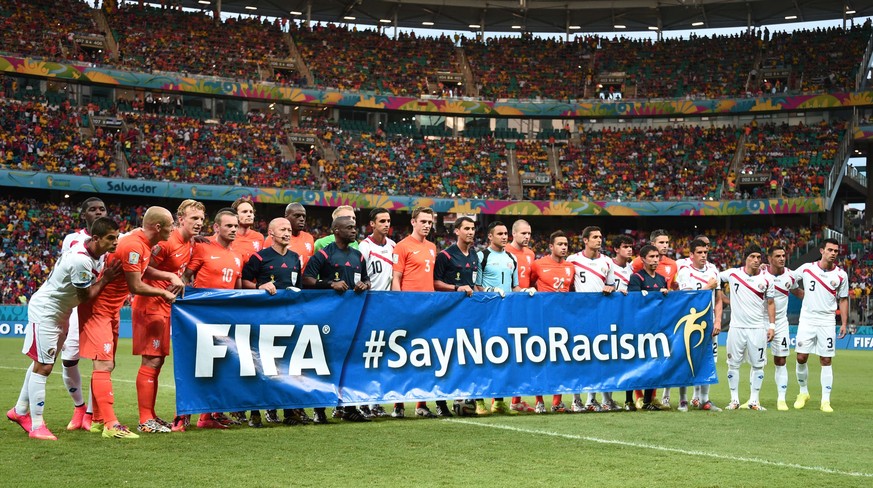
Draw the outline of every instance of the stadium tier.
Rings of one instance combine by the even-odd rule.
[[[869,25],[773,33],[759,30],[739,35],[668,39],[656,42],[619,37],[580,35],[568,40],[533,37],[496,37],[479,40],[442,35],[436,38],[407,34],[391,37],[383,31],[330,24],[304,27],[287,20],[268,21],[253,17],[233,17],[217,22],[207,13],[127,4],[116,10],[92,10],[84,1],[26,1],[0,0],[0,51],[29,56],[107,64],[137,71],[159,71],[221,76],[229,79],[274,81],[399,95],[448,94],[438,74],[451,74],[465,85],[451,94],[475,95],[489,99],[505,98],[520,99],[541,97],[560,100],[595,97],[614,90],[635,98],[724,97],[771,92],[814,92],[852,89],[873,29]],[[81,37],[95,37],[97,45],[89,45]]]

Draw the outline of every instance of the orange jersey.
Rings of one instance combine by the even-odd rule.
[[[197,274],[192,285],[197,288],[234,289],[238,280],[241,276],[242,261],[238,253],[229,248],[225,248],[217,243],[195,245],[192,258],[187,268]]]
[[[152,248],[150,265],[161,271],[171,272],[181,277],[193,255],[194,244],[191,240],[185,242],[179,229],[174,229],[167,241],[159,243]],[[137,295],[132,299],[132,308],[143,314],[159,314],[166,317],[170,315],[171,305],[161,297],[141,296]],[[143,279],[145,284],[162,289],[168,289],[170,281]]]
[[[262,233],[249,229],[244,233],[242,233],[242,226],[237,233],[232,245],[233,250],[240,254],[243,263],[247,262],[250,256],[264,248],[265,239]]]
[[[671,258],[662,255],[656,269],[656,273],[662,275],[666,280],[668,289],[672,289],[673,287],[674,280],[678,271],[676,261]],[[636,257],[632,262],[632,268],[635,273],[641,271],[643,268],[643,264],[640,257]]]
[[[535,255],[531,249],[525,246],[522,250],[518,250],[512,245],[507,245],[504,250],[514,256],[518,265],[518,285],[522,288],[529,288],[534,281],[530,275],[533,263],[536,259]]]
[[[428,240],[420,241],[409,235],[398,243],[393,250],[393,272],[402,272],[401,285],[401,291],[435,291],[433,286],[436,251],[436,245]]]
[[[574,276],[575,270],[573,264],[565,260],[559,263],[549,255],[535,261],[532,265],[531,270],[530,279],[534,284],[537,290],[541,292],[569,292]]]
[[[116,251],[107,257],[106,266],[117,260],[121,261],[123,272],[112,281],[106,285],[99,295],[95,298],[91,309],[93,314],[97,314],[107,317],[113,317],[120,313],[122,307],[130,294],[125,275],[128,272],[144,273],[148,267],[151,256],[151,243],[141,228],[133,231],[119,240]]]
[[[298,236],[291,235],[289,249],[297,253],[301,261],[301,270],[304,270],[309,260],[314,254],[314,237],[309,233],[302,230]],[[271,236],[267,236],[262,248],[266,248],[272,246],[273,240]]]

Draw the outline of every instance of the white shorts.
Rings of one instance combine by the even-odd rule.
[[[819,326],[814,326],[802,325],[798,327],[796,338],[796,352],[803,354],[814,354],[820,357],[835,357],[835,352],[836,333],[834,325],[825,327]]]
[[[775,357],[788,357],[790,353],[790,341],[789,326],[787,324],[777,324],[774,333],[774,337],[770,344],[771,353]]]
[[[43,364],[54,364],[57,356],[59,341],[63,339],[64,335],[64,326],[53,324],[39,324],[30,322],[26,328],[24,344],[21,352],[34,360]]]
[[[79,360],[79,324],[77,308],[74,308],[69,319],[69,325],[66,337],[61,348],[61,357],[63,361],[75,361]]]
[[[734,368],[738,368],[744,360],[753,366],[753,368],[763,368],[767,363],[766,351],[767,343],[767,333],[766,329],[760,328],[745,328],[731,327],[728,333],[727,344],[727,351],[728,355],[727,360],[728,365]]]

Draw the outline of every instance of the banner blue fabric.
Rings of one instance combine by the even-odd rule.
[[[675,292],[667,295],[559,293],[513,293],[503,298],[493,293],[477,293],[468,298],[462,293],[425,293],[373,292],[359,295],[329,291],[280,292],[274,298],[259,290],[193,291],[173,305],[173,339],[178,413],[275,408],[289,408],[403,401],[605,391],[716,383],[717,379],[711,351],[712,312],[709,292]]]

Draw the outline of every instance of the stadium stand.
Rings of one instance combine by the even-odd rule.
[[[103,63],[108,61],[108,53],[101,53],[97,58],[81,50],[73,40],[73,34],[88,35],[104,35],[91,16],[89,7],[83,2],[75,1],[31,0],[26,1],[8,0],[0,0],[0,51],[23,54],[51,59],[63,59]]]

